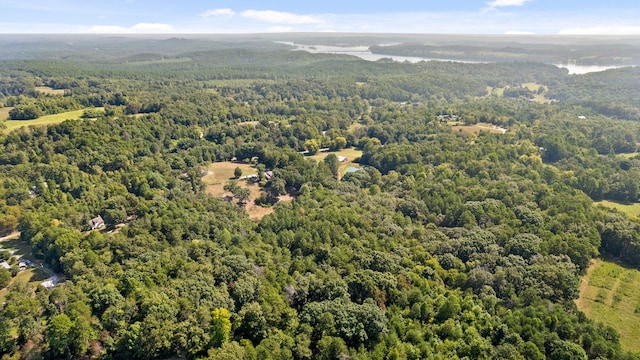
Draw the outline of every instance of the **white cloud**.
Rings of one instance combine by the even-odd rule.
[[[165,33],[173,31],[173,26],[169,24],[157,23],[139,23],[131,27],[132,31],[138,33]]]
[[[174,27],[168,24],[154,23],[139,23],[129,27],[117,26],[113,25],[99,26],[93,26],[88,29],[88,33],[116,34],[129,33],[140,33],[144,34],[151,33],[170,33],[174,31]]]
[[[207,10],[200,14],[201,17],[222,16],[231,16],[235,15],[235,11],[231,9],[227,8],[220,8],[218,9],[211,9]]]
[[[292,27],[284,26],[272,26],[274,27],[270,27],[266,30],[269,32],[292,32],[294,29]]]
[[[620,26],[613,25],[609,26],[602,26],[586,27],[582,28],[578,27],[574,28],[561,29],[557,34],[564,35],[640,35],[640,26]]]
[[[487,4],[488,7],[493,8],[501,7],[514,6],[523,6],[526,2],[533,1],[531,0],[495,0]]]
[[[306,15],[301,15],[292,13],[269,10],[247,10],[240,13],[243,17],[274,23],[293,24],[320,24],[325,22],[317,17]]]
[[[128,29],[124,27],[118,26],[107,25],[105,26],[93,26],[88,29],[89,34],[90,33],[104,33],[108,34],[123,33],[127,33]]]
[[[534,32],[522,31],[515,31],[511,30],[513,31],[507,31],[503,34],[508,35],[531,35],[535,34]]]

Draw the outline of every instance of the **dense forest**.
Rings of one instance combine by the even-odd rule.
[[[3,359],[148,359],[178,357],[196,359],[638,359],[640,355],[622,349],[615,329],[589,319],[575,305],[580,280],[593,258],[603,254],[640,269],[640,220],[594,204],[597,199],[631,203],[640,201],[640,157],[634,155],[640,142],[640,69],[631,67],[583,75],[569,75],[566,70],[536,62],[473,63],[364,61],[350,56],[293,52],[270,42],[203,42],[171,39],[104,43],[108,56],[96,56],[91,46],[73,50],[87,56],[61,57],[62,51],[23,44],[0,62],[0,104],[13,122],[82,109],[84,118],[45,126],[25,126],[0,134],[0,236],[20,233],[18,242],[28,245],[36,259],[61,279],[54,287],[14,281],[20,271],[5,250],[0,250],[0,261],[9,259],[10,269],[0,268],[0,287],[7,287],[0,309],[0,353]],[[224,161],[253,166],[262,196],[254,202],[274,211],[258,220],[249,217],[240,179],[224,184],[236,200],[211,195],[206,172]],[[358,150],[357,171],[345,172],[336,154],[345,148]],[[311,155],[326,151],[332,154],[317,162]]]

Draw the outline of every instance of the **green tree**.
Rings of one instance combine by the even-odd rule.
[[[13,352],[16,342],[12,333],[12,327],[9,319],[5,318],[4,316],[0,315],[0,354],[9,354]]]
[[[328,157],[325,157],[324,162],[327,166],[331,172],[332,175],[336,178],[337,178],[340,165],[340,162],[335,154],[330,154],[326,156]]]
[[[239,179],[242,175],[243,172],[241,168],[240,167],[236,167],[234,170],[234,175],[235,179]]]
[[[238,313],[234,326],[238,335],[251,340],[255,343],[257,343],[265,337],[267,333],[267,323],[262,308],[259,303],[253,302],[245,305]]]
[[[233,193],[236,198],[237,198],[240,205],[244,206],[249,198],[251,193],[249,188],[239,187],[235,190],[237,191]]]
[[[310,155],[316,154],[320,148],[320,144],[318,140],[316,139],[310,139],[305,141],[304,145],[305,149],[309,152]]]
[[[70,356],[70,347],[71,343],[70,332],[74,325],[70,318],[65,314],[60,314],[51,318],[48,328],[48,341],[52,354],[57,358],[65,358]]]
[[[11,278],[11,274],[7,269],[3,268],[0,268],[0,289],[4,288],[10,283],[12,276]]]
[[[333,140],[332,149],[335,150],[339,150],[345,148],[347,144],[347,140],[345,137],[339,136]]]
[[[212,323],[211,332],[212,345],[218,348],[222,346],[228,341],[231,328],[231,322],[230,320],[231,316],[228,310],[223,308],[215,308],[212,313]]]

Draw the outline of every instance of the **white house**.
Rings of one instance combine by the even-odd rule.
[[[98,216],[90,220],[89,224],[92,230],[97,229],[103,228],[105,225],[103,218],[100,216]]]

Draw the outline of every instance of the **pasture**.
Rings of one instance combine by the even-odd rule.
[[[21,283],[28,283],[35,287],[50,276],[44,271],[40,269],[31,267],[18,273],[11,281],[9,285]],[[4,250],[16,250],[14,255],[34,262],[34,258],[31,251],[31,247],[25,242],[21,241],[16,237],[10,237],[0,241],[0,247]],[[7,288],[5,288],[0,290],[0,304],[2,304],[7,293]]]
[[[473,125],[456,125],[451,127],[454,132],[461,132],[469,134],[478,134],[482,131],[499,134],[504,134],[508,130],[495,125],[483,123],[478,123]]]
[[[0,108],[0,121],[7,120],[9,117],[9,112],[14,108],[12,107],[4,107]]]
[[[253,175],[257,175],[257,170],[251,165],[243,163],[229,162],[217,162],[210,165],[207,173],[202,179],[206,186],[206,192],[215,197],[220,198],[231,194],[224,190],[224,185],[228,182],[234,180],[234,171],[237,166],[242,170],[242,176]],[[273,207],[265,207],[254,204],[255,199],[259,197],[263,191],[259,184],[248,180],[237,180],[239,186],[250,189],[250,195],[245,207],[245,209],[252,220],[258,221],[274,211]],[[288,195],[280,196],[280,201],[291,201],[292,197]]]
[[[51,95],[64,95],[65,93],[65,89],[54,89],[50,87],[46,86],[37,86],[36,88],[35,86],[35,91],[41,93]]]
[[[347,160],[340,165],[339,172],[339,177],[343,176],[346,169],[351,166],[357,166],[357,163],[352,162],[356,159],[362,156],[362,151],[354,148],[348,148],[335,151],[331,151],[319,152],[313,155],[306,156],[306,158],[314,160],[318,162],[322,161],[330,154],[334,154],[339,157],[339,156],[344,156]]]
[[[590,318],[603,323],[616,329],[620,335],[620,342],[624,350],[636,352],[640,350],[640,344],[637,340],[640,335],[640,271],[622,266],[612,261],[596,259],[591,264],[580,286],[580,295],[576,302],[577,307]]]
[[[22,127],[26,127],[31,125],[40,126],[55,124],[61,123],[66,120],[79,120],[86,109],[81,109],[83,110],[79,110],[50,115],[43,116],[39,118],[31,120],[9,120],[5,121],[6,127],[3,132],[7,133],[11,131]],[[102,110],[104,108],[94,108],[98,110]]]
[[[620,203],[615,202],[606,200],[601,200],[603,201],[594,202],[594,205],[601,205],[605,207],[618,210],[620,212],[633,216],[640,217],[640,203],[632,203],[628,204]]]

